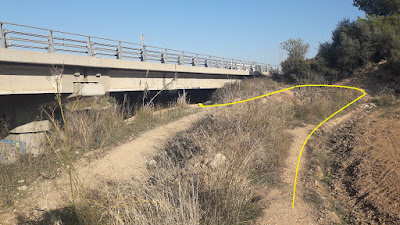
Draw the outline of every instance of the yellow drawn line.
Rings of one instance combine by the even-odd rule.
[[[332,114],[323,121],[315,128],[313,130],[308,136],[304,142],[299,155],[297,164],[295,177],[294,181],[293,196],[292,208],[294,208],[295,196],[296,190],[296,186],[300,161],[303,150],[306,144],[311,136],[317,129],[334,116],[360,99],[366,95],[365,91],[361,89],[355,87],[347,86],[334,85],[316,84],[308,84],[306,85],[298,85],[270,93],[252,98],[240,101],[229,103],[222,104],[208,105],[203,105],[202,103],[198,103],[200,107],[211,107],[224,106],[247,102],[275,94],[282,92],[299,87],[335,87],[340,88],[353,89],[362,92],[363,94],[346,105],[334,113]]]

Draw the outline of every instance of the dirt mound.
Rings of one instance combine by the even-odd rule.
[[[400,220],[400,209],[399,205],[400,193],[400,156],[399,152],[400,146],[400,141],[399,137],[400,129],[400,110],[398,109],[386,109],[384,113],[381,111],[377,111],[366,114],[364,118],[355,119],[344,125],[340,126],[337,130],[330,133],[324,145],[330,158],[325,166],[330,168],[324,170],[324,177],[322,180],[329,186],[331,191],[330,195],[335,203],[334,211],[339,214],[344,219],[346,223],[377,224],[397,224]],[[323,208],[329,203],[325,202]]]
[[[400,221],[400,210],[398,201],[400,198],[400,155],[398,151],[400,146],[400,141],[399,137],[400,129],[400,120],[391,120],[379,117],[375,114],[367,117],[363,123],[358,123],[357,127],[360,131],[355,140],[358,144],[350,154],[353,156],[349,158],[342,164],[343,175],[341,185],[346,191],[351,199],[348,203],[361,210],[365,216],[363,219],[359,218],[362,222],[393,223]]]

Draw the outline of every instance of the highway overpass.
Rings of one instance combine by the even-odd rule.
[[[8,120],[12,128],[32,121],[40,114],[39,106],[54,101],[54,93],[62,93],[63,98],[78,96],[90,96],[120,93],[163,90],[216,89],[229,82],[256,76],[268,75],[272,67],[265,64],[165,48],[123,41],[66,32],[4,22],[0,22],[0,121]]]
[[[0,22],[0,95],[37,94],[54,93],[58,91],[64,94],[89,96],[94,95],[103,95],[107,93],[114,92],[172,89],[208,89],[219,88],[226,83],[252,76],[265,75],[269,74],[272,66],[264,64],[176,50],[122,41],[65,32],[10,23]],[[55,73],[53,68],[59,68]]]

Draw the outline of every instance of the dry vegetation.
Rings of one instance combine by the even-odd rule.
[[[150,129],[167,123],[194,112],[193,110],[188,108],[185,100],[182,100],[183,96],[179,98],[177,102],[169,104],[172,110],[160,113],[161,107],[150,104],[145,107],[131,106],[126,102],[121,105],[116,102],[113,98],[107,96],[101,97],[78,98],[70,101],[66,101],[61,104],[63,115],[60,114],[60,105],[56,104],[42,109],[43,115],[43,119],[49,119],[53,124],[53,128],[47,134],[47,141],[42,150],[42,154],[35,156],[29,154],[21,155],[19,159],[14,163],[10,164],[0,164],[0,207],[4,209],[12,206],[24,194],[17,189],[22,185],[29,185],[35,181],[40,181],[43,179],[52,179],[60,175],[61,171],[65,171],[71,174],[71,178],[73,178],[73,163],[78,159],[82,157],[98,157],[113,146],[126,140],[133,135],[136,135]],[[73,180],[73,184],[74,190],[80,186],[79,181]],[[128,121],[125,119],[134,116],[134,119]]]
[[[101,190],[87,192],[75,209],[80,221],[84,224],[233,224],[248,224],[260,215],[261,210],[257,202],[260,198],[253,192],[261,185],[273,186],[279,184],[284,160],[291,143],[291,136],[284,130],[303,123],[318,122],[355,98],[359,93],[335,89],[320,88],[311,92],[303,89],[262,100],[217,109],[186,132],[182,133],[168,143],[148,165],[148,180],[144,182],[136,180],[126,183],[106,182]],[[255,79],[229,85],[217,91],[213,97],[213,102],[228,102],[264,94],[282,88],[282,85],[267,79]]]
[[[55,126],[48,136],[48,144],[43,154],[37,157],[26,156],[21,158],[18,162],[7,166],[2,165],[0,178],[5,185],[1,194],[10,207],[15,197],[15,189],[20,179],[25,179],[28,184],[39,177],[55,177],[62,168],[70,174],[71,192],[71,206],[57,211],[47,212],[41,221],[35,221],[31,223],[47,224],[54,220],[54,214],[66,224],[238,224],[249,224],[260,215],[259,196],[255,196],[255,190],[261,186],[273,187],[280,184],[280,176],[291,141],[291,137],[286,130],[305,123],[317,123],[356,97],[359,93],[347,90],[322,88],[302,88],[246,103],[211,110],[204,119],[194,125],[192,129],[178,135],[167,144],[148,165],[148,177],[146,181],[133,179],[128,182],[104,182],[103,188],[98,190],[82,190],[79,181],[74,179],[73,161],[87,152],[101,153],[104,149],[125,139],[133,133],[142,131],[175,119],[191,112],[187,107],[186,94],[181,95],[175,104],[175,109],[155,113],[155,107],[151,104],[135,109],[135,120],[124,120],[131,111],[118,105],[113,99],[107,97],[83,99],[62,104],[62,116],[56,114],[61,110],[55,107],[46,109],[46,116],[51,119]],[[287,87],[268,79],[252,79],[237,83],[229,84],[215,92],[212,101],[216,103],[229,102],[264,94]],[[30,221],[21,217],[22,222]]]

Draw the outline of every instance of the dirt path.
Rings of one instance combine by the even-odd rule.
[[[200,119],[204,115],[204,112],[193,114],[176,121],[163,126],[158,127],[144,133],[135,139],[119,146],[114,149],[107,155],[101,159],[96,161],[92,164],[87,173],[83,167],[78,168],[81,177],[86,177],[83,183],[94,183],[99,180],[103,179],[114,180],[127,180],[133,177],[137,178],[141,178],[144,174],[146,168],[146,164],[154,155],[157,149],[161,148],[163,146],[174,136],[179,132],[189,129],[191,125]]]
[[[85,188],[98,188],[99,181],[104,180],[127,180],[133,177],[138,178],[142,177],[146,168],[146,164],[160,147],[164,145],[174,136],[180,132],[188,129],[197,121],[204,117],[206,110],[198,113],[190,115],[170,123],[145,132],[136,138],[110,150],[105,156],[93,162],[89,165],[83,160],[79,161],[75,167],[77,176]],[[26,191],[27,197],[23,198],[16,203],[13,211],[0,213],[0,218],[7,224],[17,224],[17,214],[24,214],[30,217],[40,217],[43,212],[65,207],[69,202],[70,196],[69,181],[68,176],[65,174],[53,180],[43,181],[33,185]]]
[[[318,224],[315,217],[313,215],[313,210],[302,198],[303,194],[302,173],[305,162],[304,151],[300,163],[296,191],[295,207],[292,209],[293,188],[294,180],[298,157],[302,146],[309,133],[314,129],[316,125],[309,125],[304,127],[298,127],[289,131],[293,136],[293,142],[289,152],[289,154],[285,162],[285,166],[282,177],[283,184],[278,188],[268,190],[266,196],[262,202],[266,208],[263,211],[263,215],[256,223],[261,225],[268,224]],[[323,125],[320,129],[326,130],[350,118],[356,111],[332,119]]]

